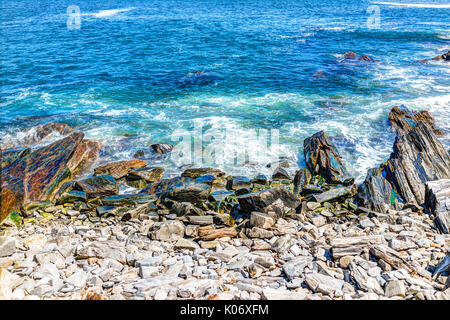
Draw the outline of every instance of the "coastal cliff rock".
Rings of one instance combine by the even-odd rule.
[[[133,169],[141,168],[147,165],[145,161],[137,159],[133,159],[135,160],[122,161],[111,163],[98,167],[94,169],[94,174],[97,175],[109,174],[116,179],[119,179],[124,177]]]
[[[82,173],[93,166],[99,158],[100,150],[102,148],[102,144],[99,142],[87,139],[83,139],[81,143],[77,146],[71,158],[68,162],[67,165],[71,172],[73,177],[79,176]]]
[[[1,203],[1,208],[0,221],[4,219],[10,213],[29,201],[48,200],[61,184],[71,176],[71,172],[67,165],[74,152],[84,137],[84,133],[74,133],[69,136],[46,146],[39,148],[20,158],[8,165],[2,168],[1,172],[2,178]]]
[[[392,108],[388,115],[388,119],[392,127],[398,132],[409,132],[418,121],[422,122],[428,125],[432,130],[434,134],[439,135],[443,135],[443,132],[434,126],[434,120],[428,111],[424,110],[418,111],[414,111],[410,110],[403,105],[399,105]]]
[[[370,56],[366,54],[360,57],[356,53],[352,51],[349,51],[343,54],[343,61],[349,60],[364,61],[368,62],[372,62],[374,61]]]
[[[435,216],[434,222],[437,227],[441,232],[446,234],[450,233],[450,179],[441,179],[441,180],[426,182],[425,201],[425,206],[431,214]]]
[[[321,131],[304,140],[304,154],[306,165],[312,174],[317,174],[325,178],[327,183],[334,183],[341,184],[350,182],[350,178],[347,173],[341,158],[335,146],[329,141],[325,131]]]

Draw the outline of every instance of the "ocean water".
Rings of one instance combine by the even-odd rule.
[[[420,59],[431,58],[450,49],[450,6],[447,1],[412,0],[393,2],[352,0],[306,1],[260,0],[256,1],[216,0],[89,1],[85,0],[55,1],[1,0],[1,90],[0,95],[2,144],[19,143],[29,127],[49,122],[65,122],[85,132],[86,137],[102,141],[104,148],[100,162],[130,158],[139,149],[147,150],[152,143],[168,143],[189,145],[190,151],[176,160],[158,159],[152,161],[167,168],[169,175],[178,171],[178,166],[198,161],[202,154],[211,154],[212,163],[202,163],[223,168],[230,174],[271,173],[266,165],[281,156],[293,162],[292,170],[303,165],[303,139],[320,130],[325,130],[339,149],[349,170],[360,182],[369,167],[377,166],[389,157],[394,137],[386,118],[391,107],[401,104],[415,110],[429,110],[445,134],[440,140],[450,148],[450,64],[441,62],[419,63]],[[376,58],[376,63],[341,63],[342,54],[350,50]],[[68,8],[72,4],[79,8],[79,28],[68,27]],[[367,22],[378,13],[379,25]],[[312,76],[319,71],[323,72],[321,77]]]

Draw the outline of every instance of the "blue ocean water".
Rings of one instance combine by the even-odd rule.
[[[450,6],[447,1],[412,0],[392,2],[349,0],[307,1],[259,0],[155,0],[61,1],[1,0],[1,132],[3,145],[20,141],[30,127],[53,121],[67,122],[85,132],[87,137],[104,142],[102,161],[128,159],[139,149],[145,149],[154,143],[173,143],[174,130],[200,131],[204,133],[203,148],[218,145],[225,147],[224,161],[217,164],[231,174],[252,174],[267,171],[266,164],[283,155],[302,167],[303,139],[320,130],[325,130],[333,139],[343,156],[349,170],[360,180],[365,176],[366,170],[386,160],[392,149],[393,135],[385,118],[391,107],[402,103],[415,110],[424,109],[430,111],[445,134],[440,141],[450,147],[450,64],[441,62],[422,64],[419,60],[433,57],[450,49]],[[264,149],[264,141],[248,133],[264,131],[278,134],[280,146],[277,151]],[[341,63],[342,54],[350,50],[376,58],[377,63]],[[72,5],[80,7],[80,29],[67,28],[67,8]],[[245,149],[252,154],[251,163],[233,159]],[[368,19],[379,9],[379,26],[368,25]],[[162,165],[175,172],[176,165],[162,161]],[[226,130],[226,139],[218,139]],[[320,70],[322,77],[312,76]]]

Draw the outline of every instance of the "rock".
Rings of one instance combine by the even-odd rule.
[[[15,253],[16,251],[16,242],[14,238],[12,237],[4,236],[0,236],[0,257],[4,257],[9,256]]]
[[[188,202],[174,202],[170,210],[178,216],[191,216],[195,215],[200,216],[204,215],[204,212],[200,209],[194,206],[192,203]]]
[[[373,58],[372,58],[366,54],[362,56],[359,58],[359,61],[373,62],[374,61]]]
[[[54,138],[71,133],[74,130],[70,126],[64,123],[55,123],[51,122],[53,123],[49,123],[35,127],[28,131],[21,142],[24,145],[29,146],[49,140],[50,138]]]
[[[402,280],[392,280],[394,281],[389,281],[386,285],[385,292],[385,296],[389,298],[396,296],[405,297],[406,293],[406,290],[404,284]]]
[[[274,225],[274,219],[270,216],[266,214],[259,212],[254,212],[251,212],[250,219],[250,226],[264,229],[268,229]]]
[[[226,186],[228,190],[235,190],[246,189],[250,189],[252,188],[252,184],[249,178],[240,176],[234,176],[236,177],[232,177],[227,181],[227,185]]]
[[[154,207],[154,203],[150,202],[151,203],[146,203],[138,205],[134,208],[123,213],[122,217],[121,218],[122,221],[127,221],[139,216],[148,214],[155,209]]]
[[[81,288],[85,287],[88,278],[88,274],[82,271],[77,271],[74,273],[69,277],[66,280],[67,283],[77,288]]]
[[[188,182],[183,182],[178,184],[174,185],[165,193],[164,197],[175,201],[184,202],[188,202],[195,203],[203,201],[207,199],[209,195],[211,188],[210,186],[204,183]]]
[[[343,59],[357,59],[358,57],[359,56],[355,53],[356,52],[350,51],[343,54]]]
[[[442,179],[440,180],[427,182],[425,188],[425,206],[429,212],[435,216],[434,223],[442,233],[449,234],[450,232],[450,179]]]
[[[183,238],[185,230],[185,226],[184,226],[183,222],[174,220],[173,222],[169,220],[158,224],[154,225],[152,230],[149,234],[152,240],[169,241],[179,240],[177,239]]]
[[[256,192],[243,195],[237,198],[242,212],[250,214],[253,211],[264,212],[267,207],[272,204],[277,200],[281,200],[282,204],[287,207],[294,210],[301,204],[299,198],[289,191],[282,187],[274,188],[263,190]]]
[[[177,177],[173,177],[175,178],[167,179],[163,179],[160,181],[156,181],[152,183],[149,183],[145,188],[140,191],[141,194],[153,194],[160,198],[161,197],[168,191],[171,187],[181,183],[184,182],[183,178]]]
[[[200,247],[197,243],[191,240],[185,239],[179,239],[176,243],[174,247],[174,249],[185,249],[192,250],[199,249]]]
[[[206,241],[224,237],[233,237],[237,236],[238,232],[236,228],[231,227],[227,228],[223,228],[215,229],[205,228],[206,229],[201,228],[200,227],[198,232],[201,239]]]
[[[316,201],[320,203],[327,202],[331,202],[339,199],[344,198],[350,195],[350,191],[348,188],[344,187],[336,187],[338,188],[333,188],[329,190],[322,193],[313,195],[313,197]]]
[[[76,148],[71,158],[68,162],[67,165],[72,174],[72,178],[79,176],[84,173],[95,164],[99,157],[102,146],[100,142],[95,141],[87,139],[83,139],[79,145]]]
[[[370,236],[364,236],[341,238],[335,238],[331,241],[332,251],[333,257],[337,259],[342,257],[349,256],[359,255],[365,248],[369,248],[375,245],[380,245],[384,243],[384,238],[380,235],[374,235]]]
[[[339,264],[342,269],[347,269],[349,265],[353,260],[353,256],[344,256],[339,259]]]
[[[316,227],[320,227],[326,224],[326,218],[324,216],[320,215],[318,216],[312,217],[311,219],[312,225],[313,223]]]
[[[81,191],[74,190],[70,190],[70,191],[65,192],[60,196],[57,199],[56,203],[59,204],[70,203],[74,203],[79,201],[86,202],[87,200],[87,196],[85,192]]]
[[[285,179],[290,180],[291,178],[288,172],[284,169],[280,167],[277,167],[274,171],[272,175],[272,180],[281,180]]]
[[[98,258],[99,259],[114,259],[123,264],[126,264],[127,259],[126,258],[126,253],[124,249],[113,245],[112,243],[101,241],[96,241],[83,248],[77,249],[76,254],[77,258],[80,259]]]
[[[299,195],[303,192],[303,188],[307,185],[308,185],[312,177],[311,174],[308,169],[304,168],[299,170],[298,170],[295,175],[293,182],[294,188],[294,194]]]
[[[450,50],[446,53],[444,53],[433,58],[431,59],[433,60],[437,60],[450,61]]]
[[[132,160],[111,163],[98,167],[94,169],[95,175],[106,175],[104,174],[111,175],[115,179],[119,179],[124,177],[133,169],[145,167],[147,163],[145,161],[137,159]]]
[[[378,259],[380,259],[397,269],[403,268],[411,273],[414,272],[414,269],[407,260],[400,255],[394,250],[382,244],[383,245],[377,245],[370,248],[370,253]]]
[[[274,289],[267,287],[263,289],[262,293],[263,299],[270,300],[304,300],[309,293],[307,290],[294,291],[290,290]]]
[[[181,176],[184,177],[197,178],[203,175],[211,175],[215,177],[215,178],[224,176],[225,174],[224,172],[218,169],[214,168],[191,168],[184,171]]]
[[[12,298],[12,288],[14,280],[13,274],[9,272],[4,268],[0,268],[0,300],[11,300]]]
[[[30,153],[32,149],[28,148],[15,147],[15,148],[6,149],[4,150],[0,150],[1,154],[0,160],[1,162],[1,168],[5,167],[17,160],[24,157]]]
[[[13,211],[16,210],[21,206],[32,201],[38,201],[49,200],[63,182],[71,176],[70,171],[66,164],[72,156],[74,151],[83,139],[83,133],[74,133],[74,134],[43,147],[36,149],[25,156],[16,160],[16,161],[1,169],[2,182],[1,189],[1,201],[0,222]]]
[[[148,266],[140,266],[139,269],[138,273],[141,278],[146,279],[150,278],[158,274],[159,273],[159,269],[158,267]]]
[[[324,294],[332,296],[339,295],[339,296],[343,294],[343,288],[345,281],[329,276],[318,273],[312,273],[305,276],[305,282],[312,291],[316,293],[318,292]]]
[[[214,221],[213,220],[213,216],[207,215],[209,216],[187,216],[189,223],[193,224],[194,225],[212,225]]]
[[[402,201],[389,182],[383,177],[387,173],[381,168],[372,168],[374,169],[369,169],[366,177],[363,183],[359,186],[356,198],[361,205],[377,212],[386,213],[391,208],[400,209],[399,205]]]
[[[132,170],[130,171],[126,177],[127,183],[132,183],[141,180],[143,180],[147,182],[153,182],[161,180],[164,174],[165,170],[164,168],[157,167],[155,168],[143,168]]]
[[[425,200],[425,183],[428,181],[450,178],[450,156],[436,137],[432,129],[429,124],[422,120],[415,123],[412,128],[407,120],[397,116],[396,121],[397,136],[394,143],[394,149],[389,159],[384,167],[386,172],[386,178],[404,201],[410,203],[417,205],[422,205]]]
[[[324,131],[321,131],[304,140],[304,155],[307,167],[312,174],[319,175],[325,178],[327,183],[349,183],[350,180],[343,163],[341,157],[337,151],[337,149],[332,143],[328,141],[328,138]]]
[[[154,202],[158,199],[155,195],[137,194],[121,194],[119,195],[115,195],[107,197],[103,199],[102,200],[103,204],[109,206],[117,206],[130,205]]]
[[[170,144],[155,144],[151,145],[151,147],[154,152],[158,154],[163,154],[171,152],[173,150],[174,146]]]
[[[110,175],[101,175],[95,176],[77,181],[74,186],[74,189],[85,192],[88,199],[91,199],[99,197],[105,197],[117,194],[119,193],[119,188],[117,183],[115,179]]]
[[[301,257],[297,257],[290,261],[283,264],[283,271],[289,280],[292,280],[300,276],[303,272],[305,268],[308,264],[312,262],[313,258],[308,256],[299,256]]]
[[[252,227],[254,228],[248,229],[247,234],[248,237],[253,238],[258,238],[262,239],[267,238],[272,238],[274,235],[275,234],[271,231],[256,227]]]
[[[441,273],[448,272],[450,272],[450,256],[447,254],[438,265],[435,269],[432,276],[433,278],[437,278],[439,277]]]
[[[354,259],[349,266],[352,278],[356,283],[359,289],[368,292],[374,292],[378,294],[382,294],[384,293],[378,281],[374,278],[369,276],[365,269],[355,263]]]
[[[395,130],[397,132],[404,132],[406,133],[412,130],[412,129],[418,122],[422,122],[428,126],[432,130],[434,134],[442,136],[443,132],[435,127],[433,118],[428,111],[424,110],[418,111],[409,110],[408,108],[403,105],[399,105],[392,108],[388,115],[388,119],[391,125]]]
[[[290,235],[286,235],[279,237],[271,246],[271,250],[278,253],[282,254],[289,250],[290,248],[294,243],[294,242]]]
[[[262,185],[266,185],[268,181],[267,177],[263,174],[259,174],[255,176],[251,181],[253,183]]]

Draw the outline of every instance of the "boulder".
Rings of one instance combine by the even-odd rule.
[[[195,203],[203,201],[207,199],[211,190],[210,186],[204,183],[188,182],[183,182],[172,186],[164,195],[165,199],[168,199],[181,202],[188,202]]]
[[[142,160],[138,159],[123,161],[111,163],[98,167],[94,169],[95,175],[101,175],[108,174],[115,178],[115,179],[119,179],[124,177],[133,169],[140,168],[146,166],[146,162]]]
[[[87,139],[83,139],[81,143],[77,147],[74,152],[70,160],[68,161],[67,165],[72,173],[72,177],[79,176],[84,173],[95,164],[99,157],[101,147],[102,147],[101,143],[99,142]]]
[[[215,177],[215,178],[220,177],[225,175],[226,174],[222,171],[218,169],[214,168],[191,168],[186,170],[180,175],[183,177],[187,177],[195,179],[203,175],[211,175]]]
[[[298,195],[302,194],[303,190],[304,187],[309,184],[310,180],[311,180],[312,176],[308,169],[304,168],[300,169],[301,170],[296,171],[293,182],[294,188],[294,194]]]
[[[446,62],[450,61],[450,50],[446,53],[444,53],[433,58],[431,59],[433,60],[437,60],[448,61]]]
[[[282,187],[274,188],[263,190],[243,195],[237,198],[242,212],[249,214],[254,211],[264,212],[266,208],[278,200],[282,202],[284,206],[294,210],[302,203],[297,196]]]
[[[281,167],[277,167],[274,171],[272,175],[272,180],[281,180],[286,179],[290,180],[291,178],[289,174],[286,170]]]
[[[171,187],[186,181],[184,180],[190,178],[186,178],[174,177],[175,178],[168,179],[164,179],[150,183],[145,188],[140,191],[140,193],[145,194],[153,194],[157,196],[158,197],[162,197]]]
[[[141,180],[141,179],[146,181],[147,182],[153,182],[161,180],[163,175],[164,175],[165,169],[163,168],[158,167],[154,168],[145,169],[147,168],[145,168],[133,170],[131,170],[128,174],[126,178],[127,182],[132,181]]]
[[[74,133],[67,137],[35,150],[6,166],[1,169],[2,182],[1,195],[1,203],[0,222],[10,213],[26,203],[33,201],[47,200],[51,198],[61,184],[71,177],[71,172],[67,165],[75,150],[82,140],[84,135],[83,133]]]
[[[429,212],[435,216],[434,223],[442,233],[449,234],[450,232],[450,179],[442,179],[440,180],[427,182],[425,188],[425,206]]]
[[[270,216],[264,213],[258,212],[251,212],[250,219],[250,226],[265,229],[267,229],[273,226],[275,222],[274,223],[274,219]]]
[[[183,222],[175,220],[170,220],[160,223],[155,223],[155,224],[149,234],[149,237],[154,240],[165,241],[172,241],[177,240],[184,237],[185,227]]]
[[[119,195],[113,195],[102,199],[103,204],[109,206],[119,206],[139,204],[154,202],[158,199],[155,195],[141,194],[121,194]]]
[[[16,251],[16,242],[14,238],[12,237],[4,236],[0,236],[0,258],[3,257],[9,256],[15,253]]]
[[[246,189],[250,189],[252,188],[252,184],[250,179],[246,177],[239,176],[235,176],[228,179],[226,187],[230,190],[237,190],[245,188]]]
[[[174,202],[170,210],[170,211],[178,216],[186,216],[195,215],[199,216],[204,215],[204,212],[200,209],[194,206],[192,203],[188,202]]]
[[[344,187],[338,187],[336,188],[332,188],[329,190],[322,193],[313,195],[313,198],[319,203],[336,201],[337,200],[350,196],[350,191],[348,188]]]
[[[77,190],[85,192],[88,199],[96,198],[101,196],[101,198],[117,194],[119,193],[119,188],[117,183],[115,179],[110,175],[99,175],[101,176],[96,176],[80,180],[76,182],[73,188]]]
[[[427,110],[418,111],[414,111],[410,110],[403,105],[399,105],[392,108],[388,115],[388,119],[391,126],[398,132],[409,132],[419,121],[424,123],[428,125],[436,135],[442,135],[443,132],[434,126],[434,119]]]
[[[350,178],[347,173],[341,157],[337,151],[337,148],[329,141],[325,131],[321,131],[304,140],[304,155],[307,167],[312,174],[319,175],[325,178],[327,183],[348,183]]]

